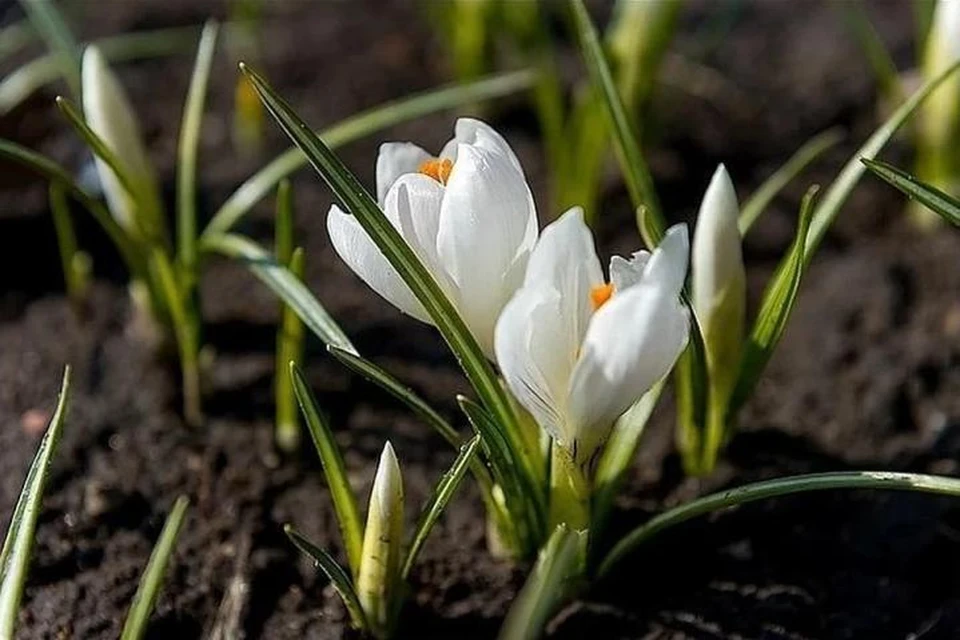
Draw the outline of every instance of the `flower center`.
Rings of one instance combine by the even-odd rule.
[[[422,162],[417,171],[432,178],[443,185],[446,185],[453,168],[453,162],[449,159],[442,159],[436,158]]]
[[[614,285],[611,283],[606,283],[601,285],[596,286],[591,289],[590,294],[591,301],[594,311],[596,311],[609,301],[614,292]]]

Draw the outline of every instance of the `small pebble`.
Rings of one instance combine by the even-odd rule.
[[[33,437],[38,437],[43,434],[50,419],[50,415],[49,411],[40,409],[29,409],[21,415],[21,427],[25,433]]]

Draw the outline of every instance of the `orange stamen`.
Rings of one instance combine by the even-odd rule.
[[[418,169],[419,173],[429,176],[441,184],[446,185],[453,168],[453,162],[449,159],[431,159],[421,163]]]
[[[614,292],[614,285],[611,283],[604,284],[593,287],[590,292],[590,296],[594,311],[598,310],[601,307],[611,298]]]

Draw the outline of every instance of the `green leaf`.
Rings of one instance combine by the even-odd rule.
[[[55,57],[58,70],[63,76],[75,96],[80,96],[80,48],[72,32],[68,26],[63,16],[51,0],[20,0],[20,3],[33,27],[43,40]]]
[[[560,524],[540,552],[538,559],[524,586],[511,607],[498,636],[499,640],[535,640],[541,636],[546,625],[559,607],[579,586],[583,568],[582,564],[583,550],[587,536],[586,532],[575,532]]]
[[[97,46],[108,61],[114,62],[163,56],[181,52],[190,49],[195,42],[199,30],[193,26],[168,28],[122,34],[97,40],[89,44]],[[0,115],[5,115],[21,104],[35,92],[58,79],[61,75],[60,57],[55,52],[33,59],[5,76],[0,82]]]
[[[143,635],[163,583],[167,568],[184,522],[189,502],[187,496],[180,496],[176,501],[166,521],[143,574],[122,631],[121,640],[139,640]]]
[[[535,76],[528,70],[491,76],[469,84],[457,84],[435,89],[381,105],[348,118],[322,131],[319,135],[330,149],[334,149],[388,127],[432,113],[517,92],[532,85]],[[308,164],[307,156],[295,146],[276,158],[243,183],[222,205],[204,231],[204,237],[227,232],[284,178]]]
[[[85,301],[91,275],[91,261],[90,256],[78,249],[75,231],[67,197],[67,188],[60,182],[50,182],[48,192],[48,200],[53,221],[64,279],[66,292],[77,313],[81,313]]]
[[[276,442],[283,451],[295,451],[299,446],[301,432],[297,417],[296,400],[290,376],[283,374],[290,362],[300,363],[303,359],[305,338],[303,324],[296,311],[282,303],[280,313],[280,320],[278,327],[275,376],[276,418]],[[304,250],[298,246],[292,253],[288,265],[291,274],[302,280],[304,275]]]
[[[0,639],[13,639],[20,602],[23,593],[44,491],[51,462],[61,437],[69,404],[71,388],[71,371],[69,366],[65,368],[57,406],[31,465],[10,521],[0,556]]]
[[[0,29],[0,61],[4,61],[20,51],[25,47],[36,40],[37,35],[33,27],[28,20],[21,20],[19,21],[10,23]]]
[[[622,485],[625,474],[634,460],[646,425],[661,395],[666,380],[660,380],[617,420],[611,435],[604,448],[594,476],[591,538],[595,538],[602,528]]]
[[[28,168],[51,182],[57,182],[65,186],[73,197],[90,212],[117,248],[132,274],[143,274],[145,270],[145,261],[138,246],[125,230],[120,226],[105,207],[80,187],[66,169],[49,158],[8,140],[0,139],[0,157],[10,160]]]
[[[215,252],[240,261],[284,302],[295,311],[307,327],[327,344],[336,346],[348,352],[357,352],[348,337],[317,300],[303,282],[282,265],[278,264],[273,256],[250,239],[236,234],[225,234],[202,238],[201,249],[206,252]]]
[[[866,168],[861,159],[872,160],[924,100],[942,83],[960,69],[959,61],[941,74],[928,82],[916,92],[891,115],[852,156],[828,190],[814,212],[805,248],[805,261],[809,262],[831,224],[852,192]]]
[[[597,573],[598,578],[609,574],[623,558],[649,539],[667,529],[698,516],[722,509],[760,500],[798,493],[840,489],[863,489],[909,491],[955,496],[960,496],[960,479],[921,474],[879,471],[853,471],[811,474],[787,477],[753,483],[702,497],[658,515],[635,529],[622,539],[605,558]]]
[[[905,94],[896,65],[888,49],[867,16],[863,3],[859,0],[834,3],[842,14],[846,25],[852,33],[855,41],[866,58],[883,97],[893,103],[901,102],[905,99]]]
[[[805,266],[804,250],[811,221],[815,196],[819,188],[815,186],[808,190],[801,204],[798,226],[794,240],[788,252],[783,258],[765,292],[742,357],[739,374],[727,410],[727,420],[728,424],[750,396],[783,333],[796,300]]]
[[[288,524],[284,526],[284,531],[291,541],[301,552],[310,557],[328,578],[346,606],[353,626],[358,629],[367,629],[366,619],[352,580],[348,574],[333,558],[329,553],[313,544]]]
[[[374,363],[354,353],[332,345],[327,348],[331,355],[347,367],[383,389],[402,402],[449,443],[455,447],[460,447],[464,441],[464,437],[425,401],[395,378],[391,374]]]
[[[518,456],[522,472],[535,477],[535,452],[529,450],[519,432],[519,426],[510,401],[492,367],[455,307],[414,252],[387,218],[376,202],[336,155],[329,149],[260,76],[242,64],[241,69],[253,84],[264,104],[284,131],[304,152],[346,211],[350,212],[418,299],[444,337],[477,393]]]
[[[182,118],[178,150],[177,172],[178,254],[180,264],[189,279],[188,290],[192,290],[197,279],[197,230],[196,211],[197,171],[198,149],[204,109],[219,26],[212,21],[205,24],[200,39]]]
[[[843,134],[839,129],[833,128],[819,134],[809,140],[786,161],[776,172],[769,176],[743,205],[738,222],[741,236],[745,236],[754,223],[767,208],[774,198],[811,163],[843,139]]]
[[[314,395],[300,368],[294,363],[290,363],[289,370],[294,386],[294,390],[321,462],[334,505],[348,561],[354,575],[359,571],[362,549],[364,529],[355,496],[351,488],[343,460],[327,419],[321,411]]]
[[[593,85],[599,89],[616,151],[632,202],[636,208],[646,207],[649,215],[638,217],[638,224],[645,243],[651,249],[655,248],[663,237],[666,227],[651,175],[642,153],[636,136],[615,83],[596,30],[581,0],[569,0],[578,32],[582,53],[590,74]]]
[[[417,527],[403,566],[401,574],[402,580],[406,579],[433,527],[459,487],[480,443],[480,436],[478,435],[461,447],[460,452],[451,467],[438,482],[431,499],[421,513]]]
[[[926,206],[952,224],[960,226],[960,201],[930,184],[921,181],[915,177],[887,163],[866,159],[862,159],[863,164],[874,174],[912,199]]]

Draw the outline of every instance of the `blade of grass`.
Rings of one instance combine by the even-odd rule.
[[[326,418],[320,409],[315,397],[299,367],[294,363],[290,363],[288,367],[294,387],[295,393],[321,462],[334,505],[343,542],[352,574],[356,576],[360,566],[364,530],[356,498],[351,488],[342,457]]]
[[[202,239],[201,250],[205,252],[215,252],[240,261],[259,279],[296,312],[307,327],[328,345],[334,345],[352,353],[356,353],[356,349],[342,330],[302,282],[285,267],[279,264],[272,255],[248,238],[235,234],[224,234]]]
[[[255,72],[241,64],[241,69],[253,84],[268,110],[288,136],[304,151],[311,163],[332,190],[344,209],[352,214],[422,304],[447,342],[474,388],[517,454],[522,472],[528,475],[531,483],[536,475],[536,452],[530,451],[523,438],[510,401],[492,367],[452,303],[414,252],[387,218],[376,202],[340,160],[294,112],[290,106]]]
[[[319,135],[330,149],[334,149],[383,129],[439,111],[511,94],[533,85],[534,75],[528,71],[517,71],[488,77],[472,83],[450,85],[386,103],[357,114],[323,130]],[[227,232],[283,179],[308,164],[307,158],[299,148],[294,147],[277,157],[242,184],[224,203],[214,215],[204,232],[205,237]]]
[[[0,556],[0,639],[13,639],[19,607],[25,584],[40,510],[50,465],[62,434],[71,393],[71,371],[69,366],[65,368],[57,406],[31,465],[10,521]]]
[[[0,139],[0,157],[10,160],[28,168],[51,182],[58,182],[64,185],[72,197],[91,213],[101,227],[106,232],[126,263],[132,274],[145,274],[145,262],[132,238],[116,221],[103,205],[86,192],[63,167],[46,157],[11,141]]]
[[[625,109],[608,64],[597,32],[581,0],[569,0],[577,28],[582,53],[593,84],[604,98],[602,102],[627,187],[635,207],[646,207],[649,215],[638,217],[638,224],[645,243],[651,249],[655,248],[663,237],[666,227],[651,175],[639,146],[637,138]]]
[[[177,27],[122,34],[93,41],[87,44],[96,45],[107,60],[111,62],[117,62],[170,55],[188,50],[195,44],[199,28],[192,27]],[[57,54],[50,53],[31,60],[5,76],[0,82],[0,115],[5,115],[21,104],[35,92],[59,78],[61,74],[60,62]]]
[[[912,199],[926,206],[952,224],[960,227],[960,201],[931,185],[923,182],[908,173],[897,168],[885,162],[862,159],[863,164],[874,174]]]
[[[75,231],[67,197],[67,190],[61,182],[50,182],[48,198],[55,231],[67,295],[76,313],[80,314],[83,309],[90,280],[91,262],[90,256],[78,249]]]
[[[351,578],[329,553],[312,543],[289,524],[283,526],[285,533],[299,550],[313,560],[316,566],[320,568],[328,578],[343,601],[347,609],[354,627],[358,629],[367,629],[366,618]]]
[[[401,579],[406,580],[412,567],[415,563],[420,551],[430,534],[434,526],[459,487],[480,443],[480,436],[478,435],[462,446],[458,455],[454,462],[438,483],[431,499],[427,505],[422,511],[410,546],[401,571]]]
[[[275,397],[275,441],[281,450],[291,452],[299,448],[300,434],[295,395],[288,369],[290,361],[300,364],[303,358],[304,342],[304,326],[295,310],[282,301],[276,339],[275,379],[274,383]],[[293,192],[289,180],[283,180],[278,187],[275,226],[275,254],[278,263],[285,266],[293,276],[302,282],[304,278],[304,252],[302,248],[294,248],[294,213]]]
[[[738,222],[740,234],[744,236],[777,195],[810,164],[843,139],[843,135],[839,128],[832,128],[817,135],[809,140],[785,163],[763,182],[760,186],[743,205]]]
[[[20,0],[20,3],[33,27],[56,57],[58,67],[74,96],[80,96],[80,47],[63,16],[51,0]]]
[[[205,24],[200,39],[186,100],[179,138],[177,168],[177,205],[178,223],[177,228],[179,261],[186,279],[186,289],[190,295],[196,285],[197,277],[197,227],[196,214],[197,168],[198,150],[204,109],[218,33],[218,25],[212,21]]]
[[[932,79],[917,91],[888,118],[852,156],[825,194],[814,212],[805,248],[805,262],[809,262],[825,236],[827,230],[852,192],[866,168],[861,159],[872,160],[928,96],[960,68],[959,61],[940,75]]]
[[[527,580],[510,609],[498,636],[498,640],[535,640],[542,635],[545,627],[558,608],[577,587],[583,569],[580,565],[586,536],[585,532],[574,532],[564,525],[560,525],[555,530],[540,553],[537,561]]]
[[[740,370],[727,410],[727,424],[731,422],[751,394],[784,331],[795,302],[805,267],[804,250],[814,208],[814,202],[818,187],[814,186],[808,190],[801,204],[797,231],[790,249],[783,258],[765,292],[741,359]],[[713,443],[719,448],[723,441]]]
[[[884,43],[874,27],[866,13],[864,6],[860,0],[834,3],[842,14],[844,19],[856,42],[865,56],[882,95],[893,104],[902,102],[906,97],[896,65]]]
[[[663,531],[695,517],[719,510],[760,500],[798,493],[840,489],[863,489],[897,491],[912,491],[960,497],[960,479],[921,474],[878,471],[851,471],[799,475],[753,483],[702,497],[658,515],[625,536],[610,552],[599,567],[596,577],[601,578],[609,574],[623,558],[643,543]]]
[[[139,640],[145,633],[147,623],[152,612],[164,580],[168,565],[173,554],[179,534],[182,528],[189,505],[189,499],[185,496],[179,496],[176,501],[166,521],[143,574],[122,631],[121,640]]]
[[[0,63],[19,51],[32,42],[36,40],[37,35],[33,27],[28,20],[23,20],[11,23],[0,29]]]

